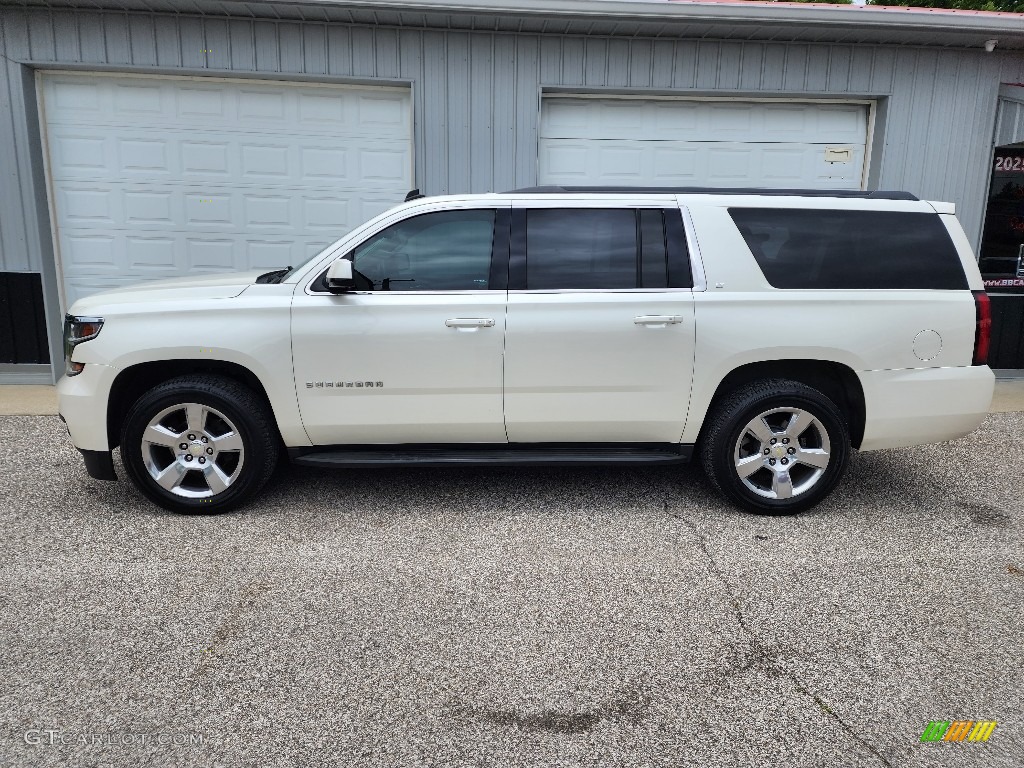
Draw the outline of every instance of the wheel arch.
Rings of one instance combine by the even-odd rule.
[[[252,371],[237,363],[219,360],[170,359],[139,363],[124,369],[118,373],[111,386],[108,398],[107,419],[107,439],[111,449],[118,447],[124,421],[131,407],[143,393],[155,386],[175,377],[197,373],[218,375],[237,382],[252,390],[262,401],[271,415],[275,412],[264,385]],[[278,431],[278,440],[282,439],[274,418],[275,427]]]
[[[820,391],[828,397],[838,406],[846,421],[853,448],[859,448],[863,439],[866,419],[866,408],[863,388],[855,371],[847,365],[833,361],[810,359],[786,359],[782,360],[769,360],[747,363],[732,370],[720,381],[709,403],[698,439],[702,438],[707,425],[706,418],[724,396],[749,383],[766,378],[783,378],[803,383]]]

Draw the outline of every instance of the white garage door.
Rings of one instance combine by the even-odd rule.
[[[401,201],[412,185],[412,120],[408,89],[302,85],[268,81],[49,74],[42,79],[50,190],[66,304],[100,290],[152,279],[244,269],[273,269],[296,263],[374,215]]]
[[[868,127],[867,104],[585,98],[545,97],[542,104],[539,177],[542,184],[572,184],[861,189]]]

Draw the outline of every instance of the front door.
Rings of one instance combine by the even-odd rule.
[[[679,442],[687,413],[694,357],[694,308],[680,211],[671,199],[662,207],[582,207],[570,200],[514,209],[505,359],[505,421],[510,443]]]
[[[350,252],[358,290],[334,296],[317,283],[297,289],[292,312],[293,359],[299,405],[305,429],[314,445],[432,443],[506,443],[502,409],[502,358],[505,324],[506,291],[502,271],[507,259],[507,235],[504,258],[495,246],[495,218],[507,223],[507,211],[490,208],[432,211],[407,218],[370,237]]]

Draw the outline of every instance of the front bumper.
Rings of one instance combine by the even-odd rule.
[[[107,416],[109,393],[118,369],[101,364],[89,363],[80,374],[72,377],[64,376],[57,382],[58,411],[67,426],[73,445],[81,451],[109,452],[111,448],[107,433]]]

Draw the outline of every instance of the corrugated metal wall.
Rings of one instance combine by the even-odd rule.
[[[27,152],[36,123],[34,104],[24,104],[24,65],[43,68],[67,65],[196,74],[258,73],[286,77],[382,79],[413,82],[415,103],[417,184],[427,193],[501,190],[536,182],[539,91],[547,87],[773,96],[886,97],[883,146],[875,146],[881,187],[906,189],[923,197],[954,201],[974,245],[980,233],[999,82],[1024,82],[1024,57],[1015,54],[917,48],[532,35],[362,27],[333,24],[101,12],[3,9],[0,45],[5,56],[0,87],[0,269],[39,271],[47,248],[38,227],[41,200]]]

